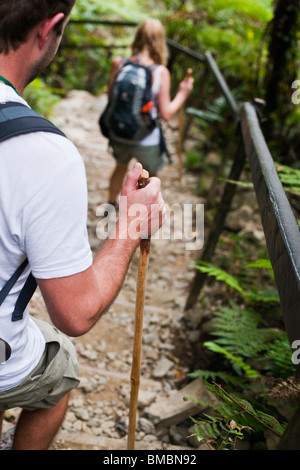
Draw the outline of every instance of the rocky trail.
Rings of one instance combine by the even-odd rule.
[[[187,313],[184,310],[189,284],[194,274],[190,264],[198,252],[186,249],[186,240],[171,239],[152,239],[147,279],[141,367],[142,371],[140,387],[136,442],[136,450],[175,450],[179,449],[192,450],[208,449],[204,444],[200,444],[193,435],[193,428],[190,416],[197,415],[201,408],[190,400],[185,400],[187,396],[207,401],[212,400],[199,380],[192,381],[187,376],[193,363],[193,348],[199,338],[198,324],[201,313],[199,305]],[[79,355],[81,380],[80,385],[73,393],[64,423],[51,448],[53,450],[126,450],[135,305],[137,271],[139,251],[137,251],[131,263],[122,290],[110,310],[87,335],[73,340]],[[97,235],[97,227],[101,218],[97,213],[97,208],[107,201],[108,185],[114,162],[107,149],[107,140],[101,136],[98,127],[98,117],[105,104],[105,96],[95,97],[83,91],[73,91],[56,106],[53,119],[77,146],[85,162],[89,195],[88,230],[93,251],[98,250],[103,242]],[[176,155],[178,133],[176,120],[166,128],[166,136],[174,161],[174,165],[167,165],[160,174],[165,202],[169,205],[198,204],[202,202],[193,192],[196,176],[190,173],[184,175],[179,183]],[[31,312],[37,317],[48,319],[41,295],[38,290],[31,302]],[[14,425],[19,410],[11,410],[6,413],[5,425],[6,429]]]

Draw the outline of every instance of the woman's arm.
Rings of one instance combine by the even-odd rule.
[[[171,83],[170,72],[165,66],[161,73],[161,81],[160,90],[158,96],[158,105],[160,113],[161,118],[167,121],[173,117],[175,113],[179,110],[191,92],[193,88],[193,84],[194,80],[190,77],[183,80],[180,84],[176,95],[172,101],[170,95]]]

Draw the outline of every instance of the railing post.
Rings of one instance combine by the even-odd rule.
[[[221,235],[226,217],[230,209],[231,205],[236,189],[236,185],[228,182],[225,185],[222,197],[218,207],[216,215],[212,226],[210,230],[209,236],[202,255],[201,260],[209,262],[213,255],[220,236]],[[239,180],[245,164],[245,154],[242,145],[241,138],[239,132],[235,156],[229,177],[230,180],[238,181]],[[190,309],[196,302],[205,281],[206,274],[196,270],[185,307],[186,310]]]

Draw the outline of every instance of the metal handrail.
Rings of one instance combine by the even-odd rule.
[[[281,308],[290,344],[293,350],[294,341],[300,341],[300,232],[299,227],[276,170],[273,159],[270,153],[261,130],[255,109],[250,103],[244,103],[241,109],[241,124],[246,153],[250,166],[253,182],[260,211],[262,224],[264,230],[267,248],[272,266],[279,296]],[[300,378],[300,366],[296,364],[296,373]]]
[[[211,53],[207,51],[205,55],[207,63],[225,98],[232,112],[234,118],[238,120],[244,147],[245,155],[241,154],[241,147],[237,149],[231,172],[237,180],[241,173],[246,156],[249,163],[256,196],[258,203],[269,256],[272,266],[279,297],[281,309],[290,345],[293,350],[294,341],[299,348],[300,340],[300,230],[285,192],[277,173],[272,156],[269,150],[262,132],[255,107],[250,103],[237,103],[228,86]],[[209,261],[213,253],[223,227],[227,212],[229,211],[235,190],[227,183],[224,190],[206,246],[202,255],[202,260]],[[197,270],[187,302],[186,308],[192,307],[196,300],[204,283],[205,275]],[[300,379],[300,364],[295,364],[296,374]]]
[[[205,54],[205,58],[207,63],[217,82],[227,102],[235,116],[238,116],[239,108],[239,106],[232,94],[228,86],[226,81],[218,67],[216,62],[215,61],[211,52],[206,50]]]

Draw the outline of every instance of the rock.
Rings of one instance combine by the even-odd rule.
[[[170,426],[169,431],[170,436],[173,444],[175,444],[180,445],[187,437],[187,429],[183,427],[177,426],[173,424],[173,425]]]
[[[179,423],[191,416],[193,416],[206,408],[203,404],[197,403],[188,399],[190,397],[195,400],[200,400],[205,403],[209,403],[214,405],[218,402],[215,396],[209,393],[203,384],[198,378],[180,390],[171,392],[167,398],[157,401],[145,410],[149,418],[153,420],[156,425],[164,427]]]
[[[168,359],[164,357],[163,358],[159,360],[159,361],[156,365],[154,370],[152,374],[154,378],[161,378],[165,376],[172,367],[175,364]]]
[[[75,414],[78,419],[84,421],[88,421],[90,416],[87,410],[85,409],[77,409],[76,411],[75,409]]]
[[[138,405],[140,408],[144,408],[151,405],[155,400],[157,397],[157,393],[153,391],[147,391],[141,390],[139,391],[138,400]]]
[[[200,339],[200,331],[198,330],[194,330],[188,333],[188,339],[191,344],[196,344]]]
[[[96,380],[90,379],[92,378],[81,377],[79,386],[85,393],[89,393],[93,391],[97,387],[97,383]]]
[[[155,434],[155,428],[152,422],[149,420],[145,418],[140,418],[139,422],[138,424],[141,431],[145,432],[145,434],[149,434],[151,435]]]

